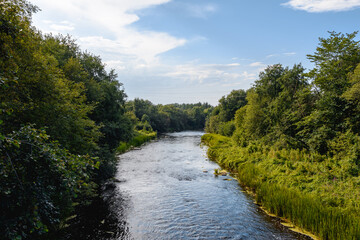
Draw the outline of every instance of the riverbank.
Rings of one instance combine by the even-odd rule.
[[[330,174],[340,171],[341,166],[337,166],[329,159],[321,159],[321,161],[314,161],[314,156],[300,150],[277,150],[254,143],[244,147],[235,146],[230,138],[214,134],[207,134],[202,137],[202,142],[209,146],[208,153],[209,158],[215,161],[222,167],[237,174],[238,181],[254,194],[256,202],[269,212],[277,216],[288,220],[298,227],[314,234],[320,239],[360,239],[360,223],[358,201],[359,191],[358,178],[351,178],[343,174],[341,179],[334,179]]]
[[[73,215],[63,224],[64,226],[48,237],[52,239],[92,239],[110,239],[121,238],[125,231],[125,225],[119,218],[119,214],[123,211],[115,212],[111,210],[114,208],[119,209],[123,209],[124,200],[120,197],[114,197],[116,184],[121,181],[114,176],[116,175],[111,175],[111,177],[99,185],[92,197],[93,198],[86,199],[87,203],[76,206],[76,210]],[[136,131],[134,136],[129,142],[121,142],[116,150],[116,154],[121,154],[141,146],[157,137],[157,133],[152,131]]]
[[[186,131],[186,132],[169,133],[138,150],[126,152],[120,156],[117,177],[120,181],[116,183],[117,195],[127,199],[127,205],[123,220],[127,223],[126,227],[128,231],[126,239],[246,239],[250,238],[259,239],[292,239],[305,240],[300,236],[292,232],[279,224],[271,218],[264,215],[247,195],[241,192],[237,181],[223,181],[231,177],[223,176],[214,177],[212,170],[220,166],[214,162],[209,161],[205,155],[207,148],[200,147],[200,139],[203,132]],[[116,208],[112,210],[118,212]]]
[[[157,132],[151,131],[150,132],[146,131],[135,131],[135,135],[130,141],[126,142],[121,142],[116,150],[117,153],[120,154],[124,153],[127,151],[140,146],[145,143],[150,141],[156,138],[157,136]]]

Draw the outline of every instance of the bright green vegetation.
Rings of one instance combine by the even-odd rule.
[[[203,140],[209,145],[209,156],[225,167],[237,173],[239,180],[256,194],[256,200],[270,211],[284,217],[325,239],[360,239],[360,72],[360,44],[355,39],[357,33],[345,34],[331,32],[329,38],[321,38],[316,53],[307,56],[316,66],[307,73],[299,63],[291,68],[276,64],[265,69],[250,90],[234,90],[227,96],[222,98],[214,109],[208,104],[182,104],[154,105],[150,101],[139,99],[126,102],[126,94],[114,71],[107,71],[100,58],[80,49],[70,36],[44,35],[31,26],[31,17],[38,9],[24,0],[1,1],[0,12],[0,220],[0,232],[3,239],[47,239],[68,224],[67,218],[76,216],[77,207],[89,204],[98,195],[100,184],[114,176],[117,153],[139,145],[155,137],[157,133],[190,129],[202,129],[206,120],[206,131],[213,134],[204,136]]]
[[[119,153],[123,153],[130,149],[134,147],[138,147],[149,141],[154,139],[157,137],[157,133],[155,132],[151,132],[137,131],[135,135],[130,141],[126,142],[120,142],[120,144],[117,148],[117,152]]]
[[[359,187],[360,183],[360,178],[355,178],[347,173],[348,168],[338,164],[334,166],[333,159],[325,159],[320,162],[311,154],[298,150],[279,150],[259,144],[252,144],[246,147],[238,147],[231,138],[215,134],[205,134],[202,139],[209,147],[208,154],[210,158],[218,162],[220,166],[237,174],[240,183],[249,190],[256,193],[255,200],[270,212],[287,219],[302,228],[314,233],[324,239],[359,239],[360,233],[359,201],[360,197]],[[333,177],[338,175],[340,178]]]
[[[360,44],[355,39],[357,33],[343,34],[331,32],[328,39],[320,38],[320,43],[314,55],[308,55],[309,59],[315,64],[315,68],[306,73],[301,65],[296,65],[292,68],[284,67],[280,64],[270,66],[263,71],[251,89],[234,91],[220,100],[206,123],[206,129],[210,134],[204,136],[202,140],[210,146],[208,155],[222,166],[238,174],[241,183],[257,194],[255,199],[269,211],[290,220],[297,225],[317,235],[323,239],[360,239],[360,104]]]
[[[157,132],[183,130],[187,128],[204,128],[205,118],[212,108],[207,104],[154,106],[151,102],[139,99],[126,103],[126,94],[114,71],[107,71],[100,58],[80,49],[71,36],[62,36],[44,35],[31,26],[31,17],[38,9],[25,0],[12,0],[0,2],[0,200],[0,231],[2,239],[48,239],[69,224],[67,219],[76,217],[78,207],[90,204],[99,193],[99,186],[105,181],[114,177],[116,162],[116,154],[132,146],[137,146],[155,137]],[[138,104],[143,102],[147,104],[142,107]]]

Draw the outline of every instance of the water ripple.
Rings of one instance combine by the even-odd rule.
[[[126,208],[112,210],[123,212],[118,215],[123,218],[121,222],[126,222],[126,231],[119,239],[240,239],[305,239],[300,236],[278,225],[269,217],[262,213],[249,196],[245,195],[236,181],[223,181],[230,176],[214,177],[213,170],[219,166],[207,159],[205,147],[200,147],[200,138],[203,133],[199,132],[183,132],[168,135],[158,141],[148,144],[140,150],[129,152],[120,156],[117,178],[123,180],[117,184],[117,194],[128,201]]]

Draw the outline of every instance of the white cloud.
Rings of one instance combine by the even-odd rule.
[[[110,61],[105,61],[104,63],[109,67],[112,69],[120,70],[124,70],[126,69],[125,64],[123,61],[119,60],[112,60]]]
[[[181,79],[185,81],[202,84],[211,85],[215,84],[224,83],[231,84],[232,82],[241,80],[242,81],[253,80],[257,74],[249,74],[248,72],[244,72],[238,67],[242,66],[238,63],[222,64],[196,64],[192,63],[190,64],[178,65],[173,68],[173,70],[168,70],[163,76],[172,78],[177,79]]]
[[[139,16],[134,13],[135,10],[146,8],[153,6],[169,2],[172,0],[138,0],[134,1],[124,0],[106,0],[102,1],[94,0],[64,0],[60,1],[38,0],[31,1],[41,8],[45,13],[51,17],[55,16],[61,19],[59,23],[48,19],[42,20],[40,30],[47,32],[61,33],[65,34],[72,30],[80,35],[76,37],[82,48],[89,50],[105,59],[105,61],[124,60],[132,59],[135,62],[141,62],[144,64],[151,64],[157,61],[158,55],[185,44],[188,40],[175,37],[163,32],[147,31],[139,31],[130,25],[139,20]],[[34,22],[36,27],[37,16],[42,14],[41,13],[34,15]]]
[[[59,1],[50,0],[31,0],[43,10],[33,16],[34,25],[44,32],[49,32],[66,34],[70,31],[82,50],[87,50],[96,55],[100,55],[107,67],[115,69],[119,76],[119,80],[124,83],[129,97],[140,97],[154,99],[157,95],[153,93],[164,87],[161,93],[173,100],[171,91],[179,93],[179,102],[184,101],[184,94],[191,99],[198,101],[198,92],[203,91],[203,100],[211,99],[214,104],[220,96],[229,91],[229,87],[240,87],[246,89],[259,73],[257,68],[249,68],[248,63],[256,60],[243,59],[235,57],[224,64],[203,64],[200,56],[198,60],[181,64],[171,56],[168,62],[164,62],[167,55],[160,55],[186,44],[209,41],[206,37],[200,35],[187,39],[171,35],[165,32],[139,30],[134,23],[140,20],[140,15],[135,11],[170,2],[171,0],[66,0]],[[180,3],[185,15],[204,19],[217,11],[217,6],[210,4],[190,4]],[[192,93],[186,95],[187,89],[191,89]],[[181,87],[184,91],[178,91]],[[146,86],[146,91],[142,90]]]
[[[261,62],[254,62],[252,63],[248,66],[255,67],[261,67],[265,66],[265,64]]]
[[[240,66],[240,64],[238,63],[230,63],[232,64],[228,64],[228,66]]]
[[[68,21],[62,21],[58,23],[50,21],[44,21],[44,23],[49,25],[50,31],[54,33],[69,32],[74,30],[75,28],[75,24]]]
[[[283,4],[283,5],[288,6],[295,9],[302,10],[309,12],[318,12],[339,11],[344,11],[351,10],[355,8],[360,7],[360,0],[291,0],[288,2]]]
[[[249,73],[246,71],[244,71],[241,75],[241,77],[245,78],[243,79],[251,80],[255,80],[258,74],[254,73]]]
[[[151,65],[158,61],[157,56],[162,53],[183,45],[186,43],[186,39],[178,39],[165,33],[150,32],[144,33],[140,33],[130,29],[124,29],[123,32],[128,32],[121,38],[114,40],[98,36],[94,36],[82,37],[78,39],[79,44],[97,54],[100,49],[103,54],[107,54],[106,58],[114,58],[116,59],[121,58],[125,60],[134,59],[145,63]]]
[[[262,62],[252,62],[254,63],[250,63],[249,66],[255,68],[256,68],[256,72],[258,73],[262,71],[266,68],[267,65]]]

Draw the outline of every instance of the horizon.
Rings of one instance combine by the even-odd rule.
[[[195,2],[190,0],[155,0],[119,1],[111,0],[104,2],[97,1],[71,0],[57,1],[33,0],[29,1],[43,10],[33,15],[33,25],[43,33],[70,34],[83,51],[88,51],[101,57],[108,70],[113,69],[118,75],[118,79],[123,85],[129,101],[137,98],[146,99],[155,104],[188,103],[208,103],[216,107],[220,98],[237,89],[249,89],[260,73],[267,66],[279,63],[291,67],[299,62],[308,70],[314,66],[306,57],[307,54],[313,54],[319,42],[319,37],[328,38],[328,31],[351,33],[358,30],[360,0],[354,1],[299,0],[257,1],[241,2],[234,0],[227,1],[201,0]]]

